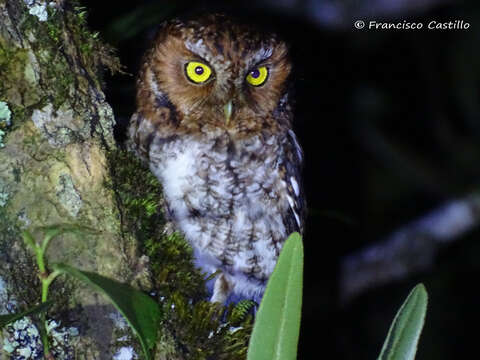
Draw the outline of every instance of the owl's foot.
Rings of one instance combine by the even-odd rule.
[[[217,279],[215,281],[214,285],[213,294],[210,300],[212,303],[216,302],[221,304],[225,303],[230,293],[231,289],[231,285],[227,280],[223,273],[221,273]]]

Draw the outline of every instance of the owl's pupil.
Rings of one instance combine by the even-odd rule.
[[[258,78],[260,75],[260,71],[257,69],[253,70],[252,69],[251,73],[250,73],[253,78]]]
[[[195,73],[198,75],[202,75],[204,73],[204,69],[200,66],[197,66],[195,69]]]

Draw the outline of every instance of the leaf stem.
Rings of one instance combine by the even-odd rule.
[[[33,236],[28,232],[24,230],[23,237],[25,242],[35,253],[37,265],[39,269],[39,277],[41,281],[42,292],[41,297],[41,302],[46,303],[48,299],[48,294],[49,286],[60,273],[59,271],[55,271],[49,274],[45,264],[45,253],[50,241],[56,234],[50,235],[45,237],[43,242],[40,247],[35,243]],[[47,328],[46,312],[42,312],[40,316],[40,332],[43,345],[45,359],[52,355],[49,353],[49,344]]]
[[[42,302],[46,302],[48,298],[48,289],[50,285],[57,276],[61,274],[60,273],[59,271],[54,271],[48,275],[48,277],[42,279]]]

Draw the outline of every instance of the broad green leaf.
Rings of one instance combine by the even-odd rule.
[[[3,315],[0,315],[0,329],[1,329],[7,325],[16,321],[26,316],[34,314],[39,313],[46,310],[52,303],[50,302],[45,302],[25,311],[19,313]]]
[[[423,284],[418,284],[410,293],[405,301],[397,313],[391,325],[378,360],[414,360],[418,342],[424,323],[427,307],[428,299],[428,295]]]
[[[117,309],[124,317],[138,337],[142,346],[144,352],[147,359],[151,359],[151,351],[155,345],[161,318],[161,313],[159,305],[147,295],[135,289],[130,286],[102,276],[96,273],[81,271],[65,264],[53,264],[52,267],[57,271],[70,275],[88,285],[93,289],[107,298]]]
[[[286,241],[279,257],[276,267],[267,284],[266,290],[258,311],[249,345],[247,360],[296,360],[301,314],[303,271],[303,246],[301,236],[297,233],[293,233]]]

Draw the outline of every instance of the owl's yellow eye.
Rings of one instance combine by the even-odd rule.
[[[212,72],[211,68],[205,64],[200,62],[194,61],[190,61],[192,62],[187,63],[185,67],[185,71],[188,79],[197,84],[206,82],[211,76]]]
[[[259,67],[254,69],[249,72],[246,78],[246,79],[248,83],[254,86],[259,86],[263,84],[264,84],[267,79],[268,75],[268,70],[266,66],[261,66]]]

